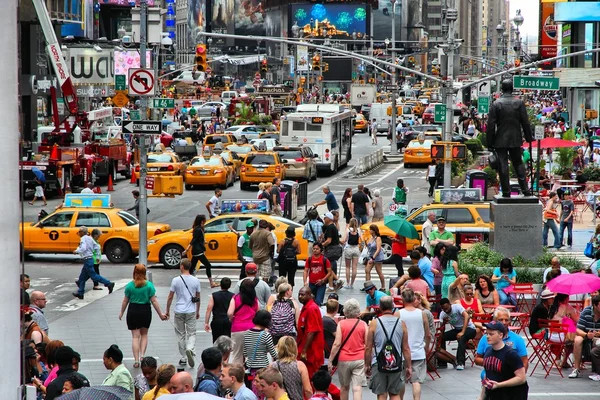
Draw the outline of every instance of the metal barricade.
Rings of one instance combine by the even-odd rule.
[[[305,211],[307,210],[308,198],[308,186],[307,182],[299,182],[298,185],[298,199],[297,206],[299,207],[303,206],[305,207]]]

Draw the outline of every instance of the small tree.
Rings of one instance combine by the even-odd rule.
[[[554,172],[559,175],[569,172],[573,167],[573,163],[576,153],[575,149],[572,147],[566,147],[564,148],[559,148],[558,152],[558,156],[556,160],[557,165],[554,169]],[[573,129],[569,129],[564,133],[562,138],[566,140],[575,140],[575,134]]]

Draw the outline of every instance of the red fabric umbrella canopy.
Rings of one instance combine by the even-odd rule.
[[[557,138],[549,137],[550,138],[545,138],[540,141],[540,148],[544,149],[551,148],[557,148],[572,147],[581,146],[581,143]],[[531,142],[532,147],[537,147],[537,142],[539,142],[535,140]],[[530,144],[526,143],[522,146],[525,148],[528,148]]]

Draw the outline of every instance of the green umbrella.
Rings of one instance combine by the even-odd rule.
[[[400,217],[393,215],[389,215],[384,217],[384,225],[392,230],[401,236],[412,239],[418,239],[419,237],[417,230],[413,224]]]

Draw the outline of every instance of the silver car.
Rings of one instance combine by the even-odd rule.
[[[286,179],[291,178],[296,178],[303,179],[309,182],[313,179],[317,179],[317,170],[316,159],[317,155],[313,153],[309,147],[301,146],[275,146],[272,151],[277,152],[282,160],[286,160],[285,166],[286,170],[285,173]]]

